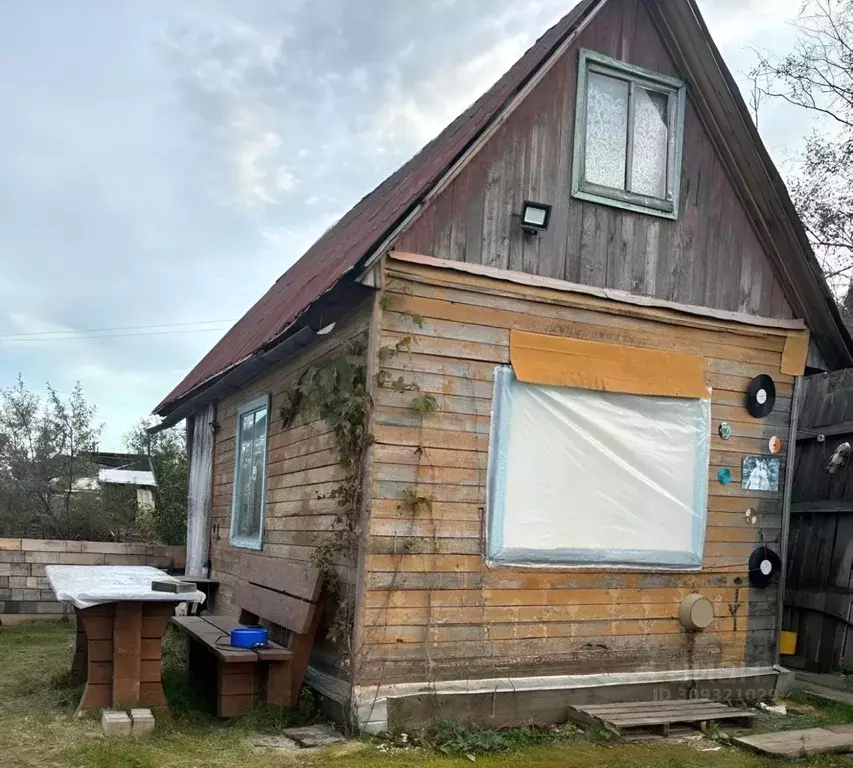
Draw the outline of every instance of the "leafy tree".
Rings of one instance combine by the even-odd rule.
[[[96,479],[96,469],[89,456],[96,443],[102,428],[95,420],[97,410],[85,400],[80,383],[64,399],[47,383],[45,396],[40,396],[27,389],[20,374],[13,386],[0,390],[0,498],[6,513],[0,517],[0,528],[5,532],[65,539],[107,535],[112,521],[105,519],[100,508]]]
[[[777,57],[761,55],[751,74],[753,85],[752,103],[756,113],[762,97],[779,99],[823,118],[822,128],[808,136],[799,168],[788,181],[791,195],[828,279],[839,294],[850,287],[853,276],[853,133],[853,4],[847,0],[806,0],[796,23],[798,38],[793,50],[786,55]]]
[[[168,544],[184,544],[186,539],[188,484],[188,461],[185,429],[178,426],[150,435],[146,431],[155,421],[149,418],[140,421],[125,437],[126,447],[131,451],[150,455],[157,483],[154,493],[155,506],[153,516],[154,532],[158,539]]]

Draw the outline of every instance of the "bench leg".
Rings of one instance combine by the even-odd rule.
[[[269,705],[290,708],[296,706],[298,700],[293,698],[293,690],[291,680],[292,664],[288,661],[282,662],[266,662],[266,695],[265,700]]]

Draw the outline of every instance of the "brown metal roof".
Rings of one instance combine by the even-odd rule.
[[[364,198],[314,244],[224,336],[155,409],[156,413],[168,412],[176,403],[224,371],[239,363],[281,335],[306,309],[371,252],[443,176],[445,172],[481,133],[595,5],[598,0],[583,0],[564,18],[544,34],[498,82],[415,156]]]

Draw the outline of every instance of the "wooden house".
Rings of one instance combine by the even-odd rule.
[[[221,586],[216,610],[232,611],[245,557],[280,558],[329,571],[329,598],[309,669],[309,682],[368,730],[428,718],[437,713],[499,724],[565,719],[567,703],[696,695],[753,697],[773,692],[780,680],[776,645],[780,619],[779,574],[754,587],[748,562],[758,546],[784,553],[788,519],[792,416],[803,371],[849,367],[852,345],[779,175],[760,140],[739,91],[692,0],[583,0],[541,38],[496,84],[424,149],[353,208],[291,267],[155,409],[169,425],[187,417],[192,440],[188,567],[198,569],[208,557]],[[770,414],[756,419],[744,407],[747,387],[763,373],[776,383]],[[355,447],[345,407],[366,402],[366,438]],[[744,456],[773,471],[769,486],[751,486],[742,469]],[[700,603],[711,614],[694,622],[695,595]]]

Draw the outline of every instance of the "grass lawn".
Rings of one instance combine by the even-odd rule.
[[[200,705],[184,673],[179,643],[168,637],[164,662],[164,685],[175,715],[170,722],[160,718],[154,735],[139,741],[102,737],[96,717],[75,718],[75,709],[82,688],[68,684],[67,672],[73,651],[73,631],[69,624],[42,624],[0,628],[0,766],[52,768],[186,768],[304,766],[347,768],[446,768],[472,765],[469,757],[446,755],[433,748],[397,750],[376,742],[316,752],[274,753],[254,749],[249,735],[258,732],[274,732],[311,716],[309,711],[280,714],[259,710],[243,718],[221,721],[200,712]],[[768,760],[707,740],[679,744],[656,741],[623,743],[598,742],[582,734],[565,733],[543,743],[491,754],[477,754],[475,763],[485,766],[561,766],[586,767],[640,765],[652,768],[756,768],[788,764],[779,760]],[[825,722],[853,722],[853,709],[839,704],[824,708],[813,702],[800,702],[799,714],[786,718],[763,716],[758,726],[767,729],[807,727]],[[853,756],[831,756],[790,763],[853,767]]]

